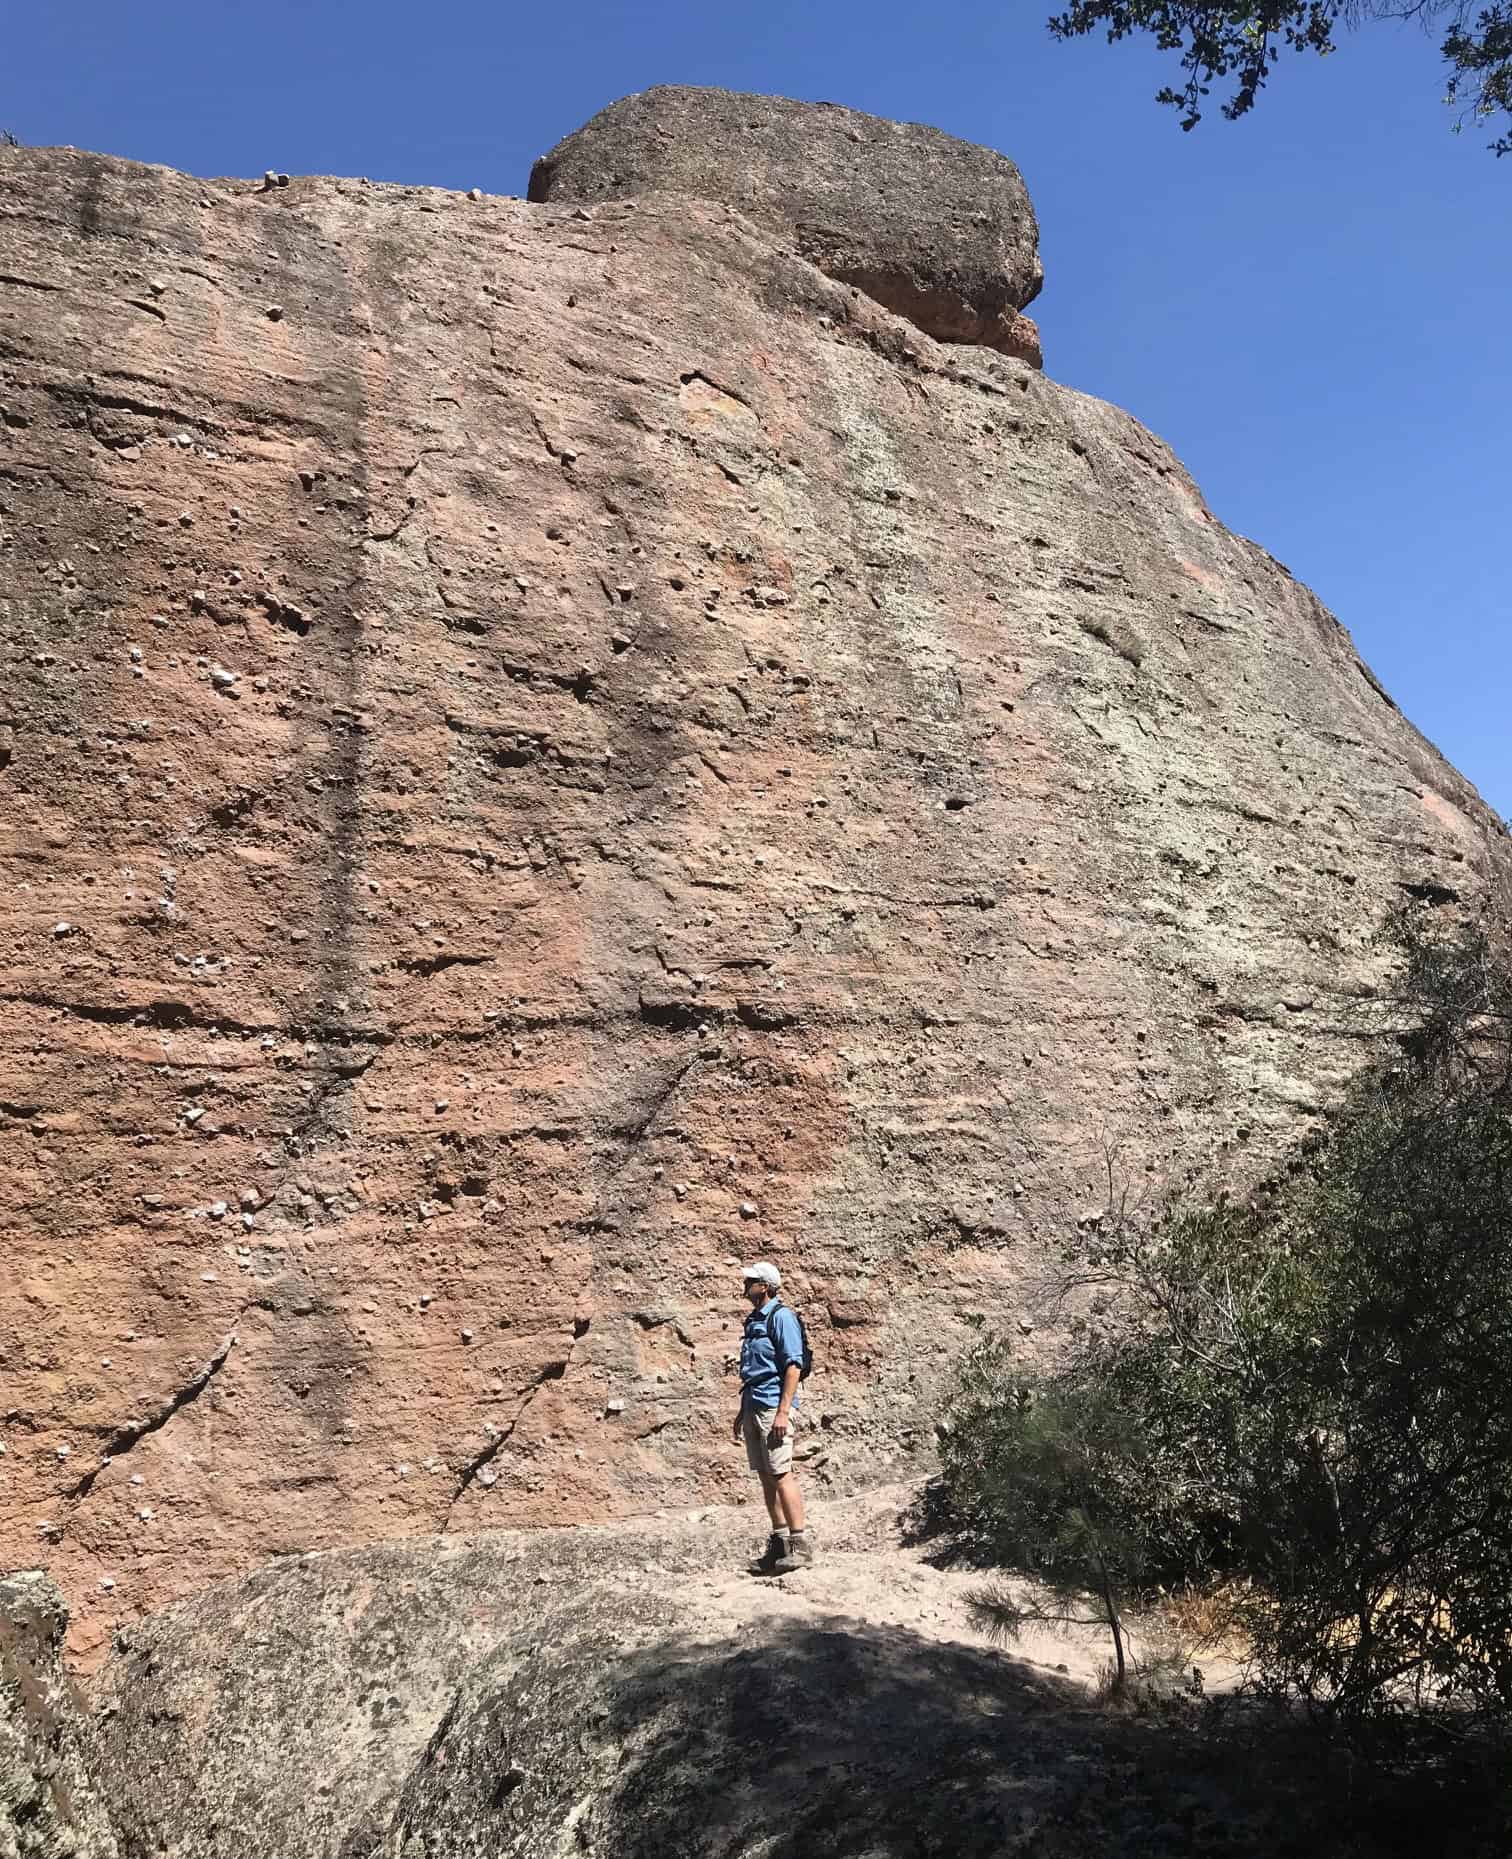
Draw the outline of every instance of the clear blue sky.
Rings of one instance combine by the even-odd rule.
[[[1482,134],[1450,135],[1435,44],[1413,26],[1370,26],[1329,61],[1299,62],[1246,123],[1209,122],[1188,136],[1151,99],[1167,66],[1145,45],[1053,44],[1043,28],[1051,0],[935,0],[645,0],[645,4],[362,0],[11,0],[0,80],[0,121],[27,143],[70,143],[213,175],[320,171],[522,194],[531,159],[614,97],[659,82],[707,83],[832,101],[933,124],[1008,152],[1023,168],[1041,217],[1047,285],[1037,306],[1051,375],[1126,406],[1175,446],[1226,523],[1265,544],[1337,612],[1398,702],[1504,815],[1512,814],[1512,601],[1507,570],[1512,529],[1512,162],[1485,153]]]

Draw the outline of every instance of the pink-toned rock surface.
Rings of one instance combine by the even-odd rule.
[[[71,1598],[75,1654],[94,1657],[114,1625],[211,1579],[293,1550],[426,1532],[610,1518],[744,1492],[749,1477],[728,1441],[741,1257],[781,1261],[821,1363],[804,1401],[807,1478],[842,1490],[895,1474],[929,1446],[933,1389],[978,1312],[1014,1321],[1050,1237],[1101,1197],[1105,1138],[1140,1184],[1262,1163],[1291,1140],[1357,1060],[1347,998],[1380,970],[1374,930],[1404,891],[1473,903],[1506,855],[1498,822],[1380,692],[1335,621],[1263,551],[1223,530],[1169,451],[1128,416],[987,351],[940,346],[719,205],[669,196],[581,209],[344,181],[211,182],[70,151],[1,151],[0,234],[0,874],[0,1227],[0,1565],[46,1563]]]
[[[1017,312],[1008,322],[1007,326],[991,345],[1012,359],[1022,361],[1037,369],[1043,367],[1043,354],[1039,329],[1036,320]]]

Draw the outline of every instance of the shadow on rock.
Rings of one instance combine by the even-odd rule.
[[[1155,1724],[1108,1718],[1077,1688],[999,1654],[929,1641],[907,1631],[836,1621],[819,1626],[764,1623],[731,1644],[668,1636],[615,1655],[596,1631],[579,1630],[508,1670],[483,1675],[456,1704],[407,1783],[384,1850],[388,1859],[460,1859],[461,1855],[584,1851],[617,1859],[725,1859],[756,1853],[764,1859],[914,1859],[1031,1853],[1041,1859],[1284,1850],[1246,1839],[1196,1737]]]

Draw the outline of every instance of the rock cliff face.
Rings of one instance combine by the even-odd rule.
[[[46,1561],[73,1600],[78,1654],[148,1606],[275,1555],[380,1537],[605,1518],[730,1495],[747,1477],[727,1443],[739,1257],[777,1257],[818,1345],[802,1447],[815,1485],[872,1482],[928,1446],[932,1389],[978,1313],[1017,1317],[1048,1237],[1101,1196],[1105,1137],[1138,1184],[1264,1166],[1357,1062],[1346,1000],[1378,971],[1373,931],[1403,893],[1472,904],[1506,859],[1498,823],[1384,696],[1333,619],[1263,551],[1224,530],[1168,450],[1130,418],[981,346],[945,345],[797,254],[764,209],[675,193],[541,205],[347,181],[209,182],[74,151],[5,150],[0,253],[0,571],[4,644],[0,1090],[7,1267],[0,1289],[0,1565]],[[792,115],[793,199],[830,118]]]

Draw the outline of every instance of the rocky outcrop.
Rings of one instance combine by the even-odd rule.
[[[660,192],[718,203],[739,211],[831,277],[857,288],[941,342],[982,343],[1040,366],[1038,331],[1020,311],[1038,295],[1042,281],[1037,222],[1017,166],[999,154],[918,123],[901,124],[830,104],[815,105],[706,88],[666,86],[631,95],[612,104],[536,162],[529,180],[531,201],[592,203]]]
[[[703,1640],[750,1630],[753,1610],[773,1609],[776,1629],[815,1623],[833,1610],[836,1589],[866,1576],[866,1561],[896,1544],[902,1489],[835,1506],[819,1520],[832,1570],[827,1585],[806,1599],[799,1584],[761,1584],[740,1571],[763,1538],[750,1511],[720,1510],[629,1524],[458,1537],[291,1558],[129,1627],[95,1683],[96,1768],[129,1855],[176,1847],[218,1859],[312,1859],[380,1851],[410,1779],[420,1770],[450,1777],[454,1759],[437,1750],[473,1695],[484,1696],[522,1666],[554,1674],[552,1695],[566,1713],[517,1728],[487,1759],[500,1764],[487,1789],[506,1795],[512,1766],[567,1788],[575,1771],[558,1754],[596,1717],[596,1683],[566,1651],[592,1643],[605,1679],[630,1658],[686,1631]],[[909,1581],[920,1580],[937,1608],[952,1588],[947,1631],[982,1645],[963,1625],[962,1581],[934,1577],[915,1551],[869,1588],[880,1627],[892,1617],[928,1627]],[[482,1823],[469,1832],[486,1852],[496,1829]],[[541,1839],[560,1830],[545,1824],[556,1798],[532,1824]]]
[[[762,1541],[753,1507],[629,1524],[399,1544],[289,1559],[131,1627],[93,1686],[95,1775],[117,1818],[124,1859],[166,1854],[211,1859],[519,1859],[590,1852],[604,1859],[798,1859],[817,1852],[846,1859],[1065,1859],[1091,1852],[1117,1859],[1273,1859],[1280,1853],[1345,1850],[1373,1859],[1412,1850],[1364,1777],[1330,1791],[1317,1746],[1302,1760],[1294,1721],[1272,1749],[1263,1717],[1199,1720],[1166,1688],[1158,1711],[1107,1713],[1094,1701],[1107,1638],[1085,1628],[1031,1628],[1011,1651],[991,1646],[972,1622],[971,1598],[983,1579],[938,1537],[920,1542],[917,1492],[901,1487],[818,1508],[819,1561],[796,1576],[754,1580],[740,1565]],[[1223,1690],[1233,1671],[1203,1652],[1205,1678]],[[1137,1647],[1175,1657],[1170,1634]]]
[[[811,1489],[847,1490],[896,1473],[927,1451],[938,1380],[981,1314],[1024,1325],[1048,1243],[1105,1193],[1105,1141],[1150,1192],[1206,1167],[1252,1175],[1288,1146],[1360,1058],[1349,1001],[1381,974],[1377,924],[1406,895],[1471,909],[1507,857],[1498,822],[1385,697],[1334,620],[1274,560],[1221,527],[1171,453],[1132,419],[988,349],[941,345],[812,264],[753,217],[664,190],[589,206],[472,198],[351,181],[211,182],[70,151],[1,150],[0,559],[5,679],[0,856],[0,1207],[9,1267],[0,1286],[0,1564],[46,1562],[72,1601],[74,1650],[87,1659],[145,1608],[273,1557],[371,1539],[637,1515],[744,1491],[748,1474],[728,1442],[740,1256],[778,1257],[819,1352],[799,1444]]]
[[[441,1859],[584,1852],[613,1856],[835,1853],[860,1857],[1093,1851],[1162,1854],[1161,1826],[1176,1817],[1218,1829],[1223,1852],[1270,1854],[1276,1847],[1247,1841],[1234,1791],[1184,1764],[1191,1752],[1173,1724],[1155,1732],[1168,1746],[1152,1764],[1148,1736],[1126,1737],[1091,1710],[1090,1682],[1106,1652],[1095,1633],[1041,1631],[1010,1655],[993,1650],[971,1621],[968,1599],[982,1578],[907,1539],[911,1492],[903,1487],[820,1509],[821,1561],[797,1577],[755,1581],[740,1566],[763,1540],[752,1512],[717,1511],[638,1524],[412,1543],[291,1559],[130,1628],[94,1686],[99,1784],[117,1815],[125,1854],[192,1853],[199,1859]]]
[[[44,1574],[34,1571],[0,1581],[0,1859],[118,1859],[114,1833],[95,1791],[88,1758],[88,1735],[62,1661],[67,1612],[61,1595]]]

